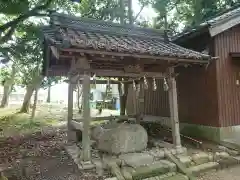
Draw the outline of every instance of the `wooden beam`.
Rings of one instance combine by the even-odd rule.
[[[105,121],[117,119],[122,120],[128,120],[129,118],[133,118],[132,119],[136,117],[136,115],[124,115],[122,116],[110,116],[96,117],[91,117],[91,121],[98,121],[105,120],[103,121],[107,120]],[[78,119],[72,119],[76,122],[84,122],[84,118],[80,118]]]
[[[90,112],[90,101],[89,103],[90,97],[90,75],[88,74],[84,74],[83,79],[83,119],[84,117],[83,125],[83,131],[82,136],[83,150],[82,155],[83,161],[90,161],[91,157],[91,153],[90,138],[90,133],[89,135],[90,127],[90,123],[91,119]]]
[[[71,82],[71,78],[69,81],[68,90],[68,113],[67,117],[68,123],[68,131],[67,135],[68,137],[68,141],[71,141],[75,139],[72,139],[72,131],[71,133],[72,129],[71,123],[73,116],[73,90],[74,86]]]
[[[157,55],[155,56],[139,54],[133,54],[125,53],[115,52],[101,51],[95,50],[77,49],[72,49],[74,48],[68,49],[65,48],[60,50],[63,52],[75,52],[91,54],[106,55],[107,57],[107,55],[119,57],[133,57],[139,59],[139,60],[144,59],[154,59],[155,61],[159,60],[166,61],[180,62],[195,63],[205,64],[209,63],[210,57],[209,60],[202,60],[186,58],[170,57],[166,57]]]
[[[138,78],[142,78],[143,76],[152,78],[153,77],[162,79],[163,78],[167,77],[167,75],[166,73],[158,72],[150,72],[132,73],[127,73],[123,71],[115,70],[103,70],[91,69],[85,70],[87,69],[81,69],[77,68],[76,70],[71,73],[76,74],[78,74],[85,71],[86,72],[93,73],[97,75],[95,76],[102,77],[127,77]]]
[[[181,148],[180,130],[179,125],[178,107],[177,92],[176,81],[175,77],[170,76],[168,79],[168,82],[170,87],[168,91],[169,97],[170,114],[172,129],[173,142],[176,148]],[[169,69],[169,74],[175,73],[174,72],[174,68],[172,67],[170,68]]]
[[[125,81],[111,80],[109,80],[109,83],[112,84],[118,84],[123,83],[132,84],[133,82],[133,80]],[[94,83],[99,84],[107,84],[108,82],[108,80],[91,80],[91,84],[96,84]],[[77,84],[78,79],[76,77],[75,79],[77,80],[73,81],[72,79],[72,82],[74,85]],[[138,80],[135,80],[136,83],[142,82],[144,80],[142,79]],[[82,85],[83,81],[81,78],[79,81],[80,85],[81,83]],[[64,82],[68,82],[66,83],[70,82],[68,80],[64,80]]]
[[[59,53],[58,49],[54,46],[50,46],[51,51],[53,55],[56,59],[59,59]]]
[[[224,19],[220,21],[220,22],[216,24],[211,26],[209,29],[209,30],[211,37],[213,37],[233,27],[239,24],[240,20],[240,16],[236,15],[238,16],[232,17],[234,18]]]

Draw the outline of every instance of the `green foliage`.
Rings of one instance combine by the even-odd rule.
[[[30,7],[30,2],[27,0],[1,0],[0,3],[0,12],[4,14],[13,15],[17,15],[22,13],[23,12],[27,11]]]
[[[6,79],[6,78],[10,77],[10,72],[9,68],[5,67],[1,67],[3,68],[0,68],[0,81],[2,86],[3,86]]]
[[[154,20],[154,24],[156,28],[160,29],[164,29],[164,15],[167,14],[168,18],[167,20],[168,24],[168,28],[171,32],[171,34],[174,34],[181,30],[181,27],[192,27],[197,25],[213,17],[229,8],[233,7],[235,5],[240,2],[239,0],[153,0],[153,7],[158,14],[158,17]]]

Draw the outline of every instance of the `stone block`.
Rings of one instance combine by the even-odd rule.
[[[183,163],[186,167],[190,167],[191,166],[192,158],[189,156],[182,155],[178,155],[177,157],[181,163]]]
[[[141,179],[153,177],[160,175],[162,175],[168,173],[170,169],[167,165],[161,162],[156,162],[148,166],[139,167],[135,169],[135,170],[131,172],[133,179]]]
[[[91,132],[91,135],[92,139],[97,140],[99,139],[102,134],[103,134],[104,130],[102,127],[102,126],[99,125],[99,126],[94,127]]]
[[[188,169],[192,174],[197,175],[198,175],[203,172],[209,171],[209,170],[218,168],[219,164],[220,163],[214,162],[209,162],[207,163],[206,163],[199,165],[188,168]]]
[[[90,161],[85,161],[87,162],[82,161],[80,162],[82,166],[83,171],[84,170],[89,170],[95,168],[95,164],[94,164]]]
[[[97,146],[100,151],[107,152],[111,154],[117,154],[115,155],[126,153],[135,152],[139,152],[147,148],[148,136],[146,130],[141,126],[137,124],[122,124],[117,127],[108,130],[103,132],[98,141],[98,145]]]
[[[199,152],[199,153],[193,155],[192,158],[192,159],[195,163],[197,165],[203,164],[209,162],[209,157],[207,153],[203,152]]]
[[[163,159],[165,155],[165,152],[163,150],[159,149],[155,148],[157,149],[153,149],[147,152],[151,155],[154,156],[154,157],[156,160]]]
[[[177,148],[176,151],[177,154],[180,155],[187,155],[187,148],[185,147],[180,147],[182,148]]]
[[[76,132],[77,131],[69,130],[67,132],[67,138],[68,142],[77,142],[78,140],[78,136]]]
[[[104,180],[118,180],[117,177],[112,177],[111,178],[107,178]]]
[[[122,166],[121,171],[122,174],[125,179],[126,180],[132,180],[132,176],[130,172],[133,171],[128,167],[123,167]]]
[[[176,175],[169,177],[164,178],[161,180],[188,180],[190,179],[186,176],[182,174],[176,174]]]
[[[226,152],[220,152],[219,154],[220,158],[221,158],[225,159],[230,157],[230,155]]]
[[[173,172],[177,171],[177,167],[176,164],[173,163],[167,160],[160,160],[157,162],[159,162],[166,165],[169,169],[169,172]]]
[[[154,157],[147,153],[130,153],[128,154],[123,154],[119,156],[119,159],[124,162],[124,165],[128,165],[128,166],[136,168],[136,167],[148,165],[152,164],[154,160]]]
[[[214,156],[214,160],[217,161],[221,159],[227,159],[231,156],[227,153],[225,152],[216,152]]]
[[[101,160],[95,159],[93,161],[92,159],[94,166],[95,164],[97,174],[99,175],[97,176],[102,176],[104,172],[103,168],[103,164]]]

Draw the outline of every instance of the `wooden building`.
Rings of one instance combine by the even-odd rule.
[[[51,15],[50,25],[43,28],[44,42],[44,49],[43,47],[44,56],[43,73],[47,76],[67,76],[69,80],[68,105],[68,125],[69,131],[68,136],[70,140],[75,128],[82,130],[82,135],[83,151],[82,155],[83,161],[90,161],[90,141],[89,130],[90,122],[97,118],[91,118],[89,103],[90,77],[94,76],[117,78],[126,78],[118,83],[130,83],[139,87],[132,92],[132,96],[137,105],[134,110],[137,119],[143,112],[142,100],[143,90],[143,85],[150,87],[150,82],[146,82],[148,77],[153,82],[158,79],[163,79],[167,85],[168,102],[170,108],[167,109],[172,126],[174,144],[176,148],[181,148],[181,144],[179,130],[178,109],[175,68],[190,66],[190,68],[203,68],[211,61],[211,56],[183,48],[170,42],[167,37],[164,37],[162,33],[157,30],[137,27],[128,25],[121,25],[108,22],[79,18],[57,13]],[[73,120],[73,86],[82,77],[83,91],[83,118],[78,120]],[[100,119],[109,119],[108,116]]]
[[[238,138],[240,134],[240,8],[236,8],[228,11],[206,22],[201,24],[193,29],[185,31],[173,38],[173,42],[179,45],[199,52],[203,52],[217,58],[209,64],[207,68],[194,67],[188,68],[180,67],[176,69],[179,74],[177,78],[178,98],[180,126],[181,131],[185,134],[197,137],[201,137],[217,141],[228,140],[232,140]],[[148,94],[145,98],[145,112],[150,115],[165,116],[163,117],[169,116],[168,105],[166,99],[167,95],[164,91]],[[162,123],[170,124],[166,121]]]

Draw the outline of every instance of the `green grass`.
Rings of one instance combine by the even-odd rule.
[[[3,108],[5,109],[0,109],[0,129],[4,130],[3,131],[2,135],[4,136],[8,136],[22,134],[35,132],[41,130],[42,127],[58,125],[58,121],[56,119],[44,117],[43,119],[43,114],[42,112],[37,114],[36,116],[32,121],[30,118],[30,114],[20,113],[18,113],[19,110],[15,108]]]
[[[3,136],[9,136],[22,134],[35,132],[40,130],[44,127],[48,126],[56,126],[66,122],[67,118],[67,109],[62,106],[58,105],[53,105],[49,104],[51,105],[38,105],[37,107],[35,119],[31,120],[30,117],[31,112],[28,114],[21,113],[23,114],[18,113],[20,108],[21,107],[17,106],[6,108],[0,109],[0,128],[4,131],[0,132],[0,137]],[[103,118],[102,120],[96,121],[92,121],[91,124],[93,126],[106,122]],[[81,116],[77,113],[76,109],[74,114],[75,118],[79,118]]]

